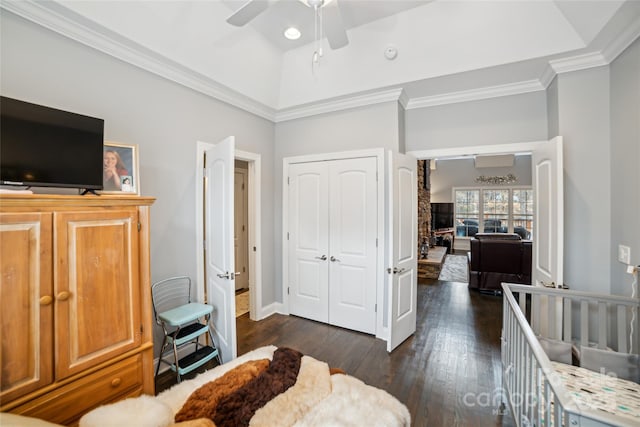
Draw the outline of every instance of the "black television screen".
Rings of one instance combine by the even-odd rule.
[[[452,228],[454,223],[454,203],[431,203],[431,229],[436,230],[448,228]]]
[[[104,120],[64,111],[5,97],[0,97],[0,183],[6,185],[38,186],[78,188],[94,190],[103,188],[102,166],[103,162]]]

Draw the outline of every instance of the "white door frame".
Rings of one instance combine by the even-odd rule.
[[[387,328],[383,325],[384,318],[385,296],[384,287],[385,238],[385,208],[384,204],[385,198],[385,178],[384,149],[370,149],[368,150],[360,150],[289,157],[283,158],[282,201],[282,290],[282,310],[284,314],[289,314],[289,301],[287,290],[289,280],[288,273],[289,257],[287,240],[288,226],[288,185],[287,180],[290,164],[366,157],[376,157],[376,161],[378,174],[377,185],[378,196],[377,205],[378,222],[377,231],[378,245],[377,249],[376,296],[377,309],[376,316],[376,337],[386,340],[388,335]]]
[[[260,184],[261,168],[261,155],[236,149],[234,159],[248,161],[248,177],[249,181],[248,204],[248,223],[249,227],[248,242],[249,247],[250,295],[250,320],[259,320],[263,318],[262,307],[262,280],[261,237],[261,188]],[[204,152],[216,145],[207,142],[197,141],[196,164],[195,206],[196,222],[196,261],[197,265],[196,286],[196,301],[205,302],[204,245],[204,206],[203,202],[204,186]]]
[[[420,159],[430,159],[463,156],[472,156],[470,155],[525,153],[532,152],[538,149],[543,149],[549,146],[549,140],[537,141],[516,143],[498,144],[479,146],[454,147],[448,148],[439,148],[427,150],[415,150],[406,153],[412,155]],[[532,189],[536,192],[536,183],[532,182]],[[534,240],[533,242],[534,246],[533,250],[535,251],[538,243]],[[559,232],[562,233],[563,228],[562,224],[559,224]],[[562,234],[557,237],[563,241],[564,237]],[[560,217],[558,221],[564,221],[564,217]],[[559,267],[562,273],[562,262],[559,261],[561,265]],[[562,242],[561,244],[559,251],[562,251]]]

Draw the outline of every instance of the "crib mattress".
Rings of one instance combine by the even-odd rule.
[[[630,381],[599,373],[583,368],[552,361],[553,368],[563,383],[565,388],[573,397],[579,408],[599,411],[636,421],[640,426],[640,384]]]

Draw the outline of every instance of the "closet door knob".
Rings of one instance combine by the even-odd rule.
[[[56,297],[57,300],[60,301],[64,301],[68,300],[71,295],[68,291],[61,291]]]
[[[53,299],[51,296],[47,295],[43,296],[39,299],[40,305],[45,306],[49,305],[52,303]]]
[[[327,256],[326,255],[322,255],[321,257],[316,256],[315,259],[324,260],[322,261],[327,260]]]
[[[330,261],[333,262],[339,262],[341,261],[333,256],[331,256]]]

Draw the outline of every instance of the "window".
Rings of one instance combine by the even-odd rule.
[[[501,187],[497,188],[454,188],[456,236],[465,237],[472,237],[479,232],[518,233],[524,239],[531,239],[533,227],[533,190],[528,187]]]
[[[520,234],[522,238],[531,239],[533,231],[533,190],[529,189],[515,189],[512,191],[513,217],[514,232]]]
[[[475,190],[455,190],[455,201],[454,210],[455,214],[456,236],[470,236],[474,235],[478,232],[479,214],[479,191]]]

